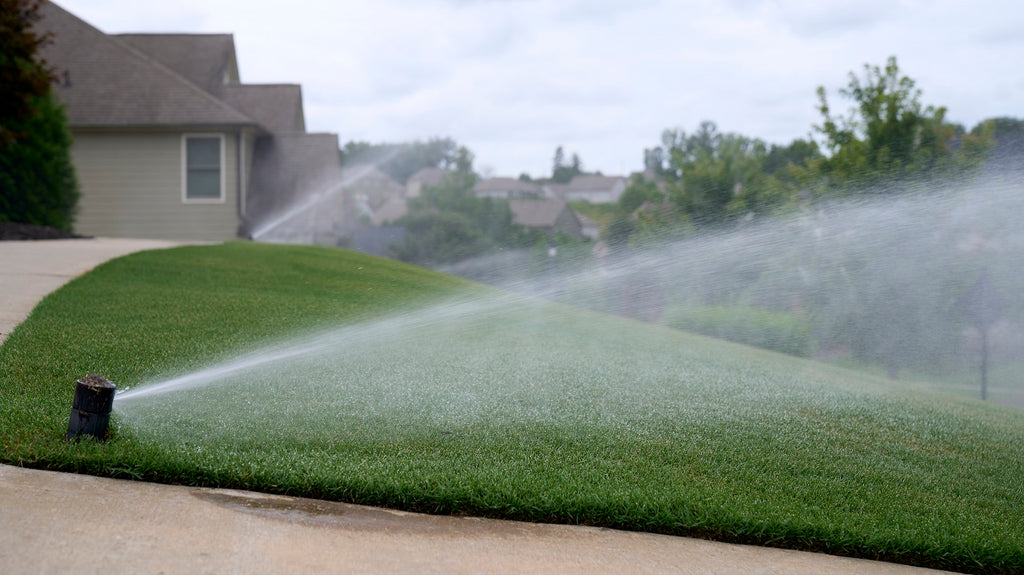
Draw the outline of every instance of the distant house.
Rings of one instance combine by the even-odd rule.
[[[508,177],[495,177],[479,180],[474,187],[474,192],[477,197],[486,198],[505,199],[542,198],[545,193],[539,184]]]
[[[371,218],[371,223],[375,226],[380,226],[392,223],[404,216],[408,214],[408,207],[407,200],[402,197],[391,197],[373,211]]]
[[[557,200],[509,200],[509,207],[512,211],[514,223],[530,228],[541,230],[551,235],[562,233],[574,238],[583,238],[582,226],[576,213],[566,202]]]
[[[72,157],[82,192],[74,231],[85,235],[193,240],[221,240],[248,236],[307,195],[325,191],[341,177],[336,134],[306,134],[300,86],[292,84],[254,85],[240,83],[233,36],[226,34],[105,34],[51,2],[44,2],[36,29],[53,32],[53,40],[40,54],[59,72],[60,81],[54,92],[65,105],[73,138]],[[314,241],[316,231],[330,226],[331,213],[313,211],[305,216],[320,229],[306,228],[300,241]]]
[[[546,195],[550,198],[568,202],[577,201],[586,201],[592,203],[616,203],[628,184],[625,177],[615,176],[577,175],[568,184],[549,184],[545,186]]]
[[[340,187],[343,195],[343,201],[352,205],[354,209],[348,210],[351,215],[368,221],[373,219],[375,213],[383,206],[394,198],[403,199],[407,189],[371,164],[357,164],[345,167],[342,171],[342,183]],[[349,227],[355,222],[348,222]]]
[[[418,171],[408,178],[406,185],[406,198],[418,198],[425,187],[437,187],[441,185],[451,173],[449,170],[435,167],[427,167]]]

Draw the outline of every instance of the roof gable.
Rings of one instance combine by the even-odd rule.
[[[164,125],[188,126],[255,125],[255,121],[163,64],[125,42],[104,33],[51,2],[44,2],[40,12],[42,19],[37,24],[38,28],[54,32],[53,41],[42,50],[42,56],[60,71],[64,79],[54,90],[65,105],[71,127],[126,127]]]

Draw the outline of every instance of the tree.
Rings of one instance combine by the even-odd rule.
[[[48,35],[35,33],[31,25],[39,20],[40,2],[29,0],[0,0],[0,220],[51,226],[70,232],[78,197],[78,190],[70,155],[71,139],[64,110],[50,90],[53,74],[35,52],[48,40]]]
[[[393,255],[401,260],[424,265],[449,263],[484,254],[499,248],[529,246],[534,238],[526,229],[513,223],[512,213],[506,201],[477,197],[473,190],[477,178],[471,173],[455,171],[440,185],[425,187],[420,196],[409,200],[409,213],[395,223],[406,228],[406,239],[403,245],[394,247]],[[465,156],[471,157],[467,150]]]
[[[469,175],[473,174],[473,164],[475,156],[466,146],[459,146],[456,150],[455,156],[453,160],[443,167],[450,168],[454,168],[455,172],[460,174]]]
[[[1023,169],[1024,151],[1024,119],[1020,119],[1008,117],[996,117],[982,121],[971,130],[970,135],[984,139],[990,137],[992,145],[991,152],[986,159],[988,168],[997,171],[1010,171],[1019,172]]]
[[[554,174],[564,167],[564,151],[562,146],[558,146],[555,151],[553,161],[552,173]]]
[[[901,73],[895,57],[890,57],[884,68],[865,64],[862,77],[850,72],[847,86],[839,91],[840,95],[852,101],[853,105],[846,116],[834,116],[824,86],[817,89],[822,123],[813,127],[822,139],[821,145],[827,151],[821,167],[831,186],[842,191],[866,192],[890,189],[882,184],[929,176],[944,175],[955,169],[973,167],[977,149],[985,146],[984,137],[963,134],[963,130],[945,121],[946,108],[921,105],[921,90],[916,87],[915,81]]]
[[[790,168],[801,168],[822,157],[817,143],[812,140],[797,139],[785,146],[775,144],[771,145],[765,158],[763,169],[766,174],[781,175],[786,174]]]
[[[556,183],[568,183],[576,176],[582,174],[582,162],[577,154],[573,153],[569,164],[565,164],[565,154],[561,145],[556,148],[553,160],[553,167],[551,180]]]
[[[656,177],[663,176],[665,169],[665,164],[664,149],[659,146],[648,149],[644,149],[644,167],[645,171]]]
[[[14,123],[28,121],[35,113],[38,100],[49,93],[54,74],[38,56],[38,51],[49,39],[49,34],[40,34],[32,30],[32,25],[40,19],[39,12],[42,0],[0,0],[0,146],[12,144],[17,137],[25,134],[17,129]]]
[[[657,183],[644,177],[642,174],[634,174],[630,179],[628,184],[619,198],[618,202],[621,212],[628,214],[632,214],[646,202],[655,202],[660,203],[665,197],[664,193],[659,189]]]
[[[781,202],[779,188],[764,170],[766,147],[762,141],[731,133],[721,133],[713,122],[706,121],[701,123],[697,131],[688,135],[684,130],[668,130],[663,133],[663,145],[668,155],[667,166],[664,172],[667,192],[681,214],[687,215],[695,224],[708,225],[719,224],[737,215],[765,211],[775,204]]]
[[[987,273],[982,272],[976,281],[956,302],[957,309],[979,333],[981,337],[981,400],[987,399],[987,380],[989,357],[989,346],[988,335],[990,330],[1003,316],[1009,307],[1007,302],[993,284]]]

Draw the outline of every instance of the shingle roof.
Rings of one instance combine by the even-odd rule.
[[[208,92],[165,65],[123,41],[107,35],[51,2],[45,2],[40,12],[42,18],[37,27],[54,32],[53,41],[42,50],[42,56],[62,74],[67,73],[55,91],[66,107],[71,127],[144,126],[163,125],[196,126],[255,125],[254,120]]]
[[[554,226],[561,213],[566,209],[567,205],[564,201],[556,200],[509,200],[509,207],[513,214],[513,219],[515,223],[529,227],[549,228]]]
[[[493,191],[519,191],[535,193],[540,193],[541,189],[539,185],[534,183],[520,180],[515,178],[507,177],[496,177],[479,180],[474,187],[474,191],[478,192]]]
[[[215,95],[220,95],[225,85],[239,83],[239,77],[233,36],[229,34],[118,34],[113,36],[132,46],[168,67],[198,86]]]
[[[444,182],[444,180],[451,172],[442,168],[432,167],[427,167],[419,170],[408,178],[407,183],[412,183],[419,182],[427,186],[437,186]]]
[[[606,190],[614,186],[620,182],[624,182],[626,178],[619,176],[578,175],[577,174],[569,183],[564,185],[564,189],[571,190]]]
[[[305,131],[301,86],[297,84],[242,84],[223,86],[223,96],[224,100],[256,120],[269,131],[283,133]]]

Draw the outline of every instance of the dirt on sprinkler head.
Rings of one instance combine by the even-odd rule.
[[[89,374],[77,380],[82,383],[82,384],[91,388],[109,388],[116,387],[114,384],[102,376],[94,374]]]
[[[89,237],[75,234],[58,229],[53,227],[4,221],[0,221],[0,241],[46,240],[51,239],[71,239],[84,238]]]

